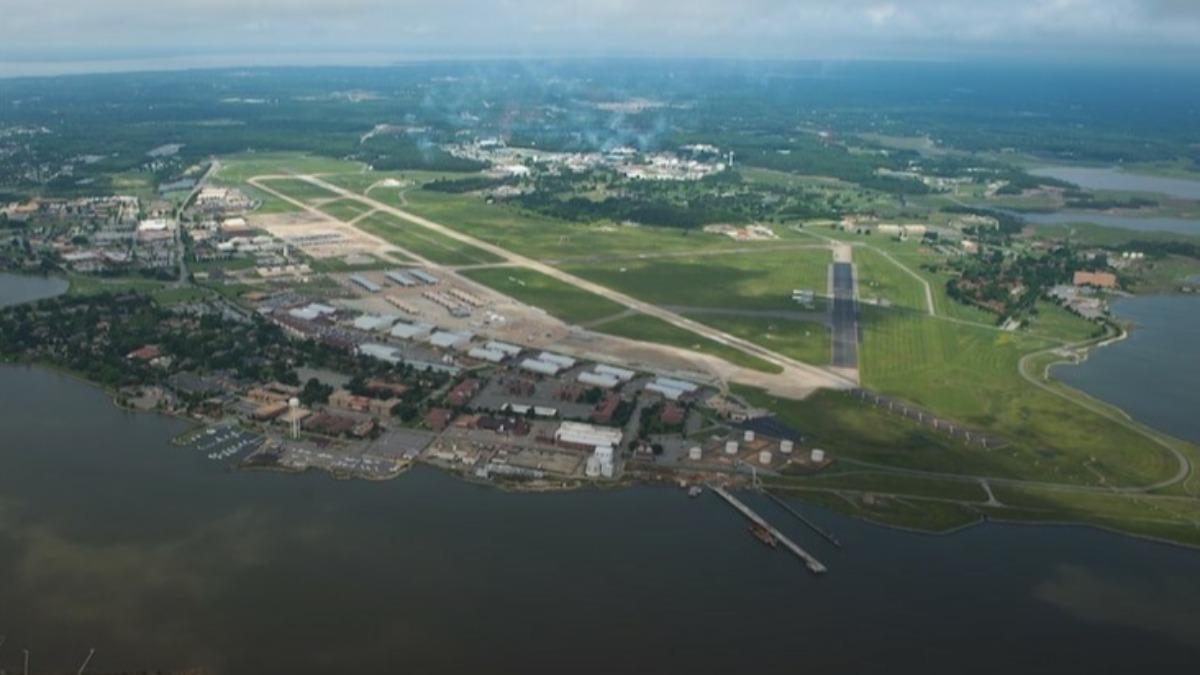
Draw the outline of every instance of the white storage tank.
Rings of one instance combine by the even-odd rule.
[[[743,436],[743,440],[748,443],[755,441],[755,432],[752,430],[745,430]]]
[[[811,461],[814,463],[819,463],[825,461],[825,451],[822,449],[813,449],[811,453]]]
[[[781,440],[779,449],[782,454],[791,454],[793,451],[793,441],[789,440]]]
[[[738,450],[738,442],[733,440],[725,442],[725,453],[732,455],[737,454]]]
[[[690,448],[688,456],[690,460],[697,461],[702,458],[702,450],[700,446],[694,446]]]
[[[758,458],[760,464],[765,465],[769,465],[772,460],[772,452],[764,450],[760,452]]]

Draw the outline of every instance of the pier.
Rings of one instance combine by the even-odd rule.
[[[811,572],[815,574],[823,574],[828,570],[822,563],[795,543],[785,535],[768,523],[760,516],[741,501],[720,486],[710,485],[710,489],[721,497],[748,519],[765,529],[788,549],[802,560]]]
[[[783,500],[763,488],[762,492],[779,506],[790,513],[820,536],[836,547],[841,548],[841,543],[833,534],[825,530],[797,511]]]

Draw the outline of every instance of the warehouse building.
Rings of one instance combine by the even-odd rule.
[[[543,351],[537,358],[542,361],[556,364],[562,369],[572,368],[576,364],[576,360],[570,357],[550,352]]]
[[[430,344],[436,347],[443,348],[460,348],[464,347],[470,342],[473,337],[472,333],[463,331],[455,332],[440,330],[431,334],[429,340]]]
[[[606,389],[612,389],[620,384],[620,380],[614,376],[606,374],[591,372],[584,372],[579,374],[577,379],[580,383]]]
[[[409,272],[412,277],[425,284],[430,285],[435,285],[439,283],[439,279],[422,270],[418,270],[414,269]]]
[[[417,285],[417,281],[410,276],[400,271],[390,271],[385,273],[385,277],[396,284],[405,287],[411,287]]]
[[[390,335],[394,337],[407,340],[413,340],[422,339],[431,334],[435,327],[430,324],[418,322],[416,323],[398,322],[391,328]]]
[[[597,364],[594,369],[595,372],[604,375],[608,375],[614,377],[622,382],[629,382],[637,375],[634,371],[604,364]]]
[[[370,293],[377,293],[382,290],[380,286],[360,274],[350,275],[349,280]]]
[[[398,317],[382,315],[366,314],[356,318],[353,322],[353,327],[357,329],[370,332],[377,331],[384,331],[391,328]]]
[[[552,376],[557,375],[561,369],[560,365],[539,359],[527,358],[520,362],[519,367],[523,370],[538,374]]]
[[[564,421],[555,432],[555,441],[562,445],[584,449],[595,452],[606,448],[610,458],[613,451],[621,442],[623,434],[620,428],[599,426],[584,423]]]

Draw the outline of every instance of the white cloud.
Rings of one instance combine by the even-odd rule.
[[[1060,49],[1109,57],[1114,49],[1151,50],[1197,49],[1200,44],[1200,0],[741,0],[361,0],[180,0],[150,3],[139,0],[45,0],[32,9],[26,0],[0,0],[0,56],[179,51],[268,51],[298,53],[327,50],[383,52],[448,56],[463,54],[598,54],[813,57],[830,56],[969,56],[1019,48]]]

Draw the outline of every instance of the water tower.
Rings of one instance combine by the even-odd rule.
[[[291,435],[293,440],[298,439],[299,422],[299,418],[297,411],[300,405],[299,399],[293,396],[288,402],[291,421]]]

